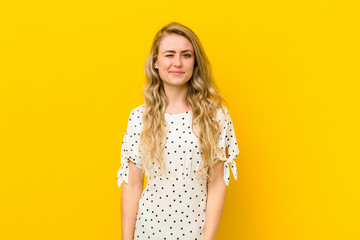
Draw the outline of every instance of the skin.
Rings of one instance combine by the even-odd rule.
[[[190,110],[185,101],[188,89],[188,82],[192,77],[195,61],[194,50],[191,42],[186,37],[176,34],[165,34],[159,44],[159,50],[158,57],[153,67],[158,70],[160,77],[163,82],[165,93],[168,100],[168,105],[165,112],[175,114],[184,112]],[[140,169],[135,166],[132,162],[129,162],[129,177],[127,185],[125,182],[122,188],[122,200],[121,204],[122,220],[122,240],[132,240],[136,221],[136,213],[138,208],[138,204],[143,188],[143,182],[144,176]],[[208,187],[206,211],[206,222],[204,232],[204,240],[215,240],[223,209],[225,200],[226,186],[223,179],[224,165],[219,162],[215,165],[213,178],[208,183]],[[178,71],[182,74],[173,74],[172,71]]]
[[[194,51],[192,44],[186,37],[176,34],[166,34],[159,43],[159,51],[157,59],[154,65],[155,69],[158,69],[159,75],[163,82],[165,93],[169,103],[165,111],[168,113],[181,113],[189,110],[188,106],[186,105],[185,100],[188,89],[188,85],[187,83],[192,77],[195,60]],[[172,71],[179,71],[183,74],[177,75],[172,73]]]
[[[138,210],[139,199],[140,199],[143,189],[144,175],[141,169],[136,166],[133,162],[129,161],[128,165],[129,169],[128,183],[123,182],[122,188],[121,207],[121,240],[132,240],[135,228],[137,210]]]
[[[214,174],[212,179],[208,181],[208,188],[206,208],[206,222],[204,232],[204,240],[215,240],[217,231],[219,226],[225,202],[225,197],[227,188],[224,181],[224,165],[222,161],[218,161],[214,167]]]

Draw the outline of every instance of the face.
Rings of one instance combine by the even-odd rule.
[[[155,69],[158,69],[159,74],[164,84],[164,85],[181,86],[186,84],[192,76],[193,72],[194,64],[195,60],[194,51],[192,44],[186,37],[176,34],[168,34],[163,36],[162,40],[160,42],[158,55],[157,59],[155,63]]]

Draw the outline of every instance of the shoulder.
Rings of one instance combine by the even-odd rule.
[[[143,105],[140,105],[131,110],[131,115],[136,115],[136,116],[144,114],[143,113],[145,108],[145,104],[141,104]]]
[[[129,116],[129,121],[132,121],[134,125],[135,124],[139,124],[139,122],[141,126],[142,117],[144,110],[145,104],[141,104],[143,105],[140,105],[132,109]]]
[[[228,108],[224,105],[222,104],[221,106],[217,107],[217,120],[220,122],[224,122],[224,121],[226,122],[228,118],[229,114]]]

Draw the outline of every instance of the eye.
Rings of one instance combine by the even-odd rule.
[[[187,58],[191,57],[191,54],[185,54],[183,55],[187,57]]]
[[[165,57],[172,56],[174,55],[170,54],[169,55],[165,55]]]

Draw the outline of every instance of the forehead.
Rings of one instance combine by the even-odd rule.
[[[191,42],[185,37],[184,36],[172,33],[173,34],[165,34],[162,38],[159,43],[159,51],[172,50],[176,51],[180,51],[186,49],[194,50]]]

